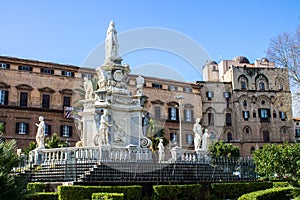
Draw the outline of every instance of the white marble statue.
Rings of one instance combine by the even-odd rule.
[[[119,48],[118,45],[117,32],[115,28],[115,23],[112,21],[111,21],[107,30],[106,41],[105,40],[106,44],[105,48],[106,50],[106,54],[105,61],[110,61],[111,58],[117,58],[119,54],[118,49]]]
[[[160,141],[158,145],[158,149],[159,161],[160,162],[164,161],[165,157],[165,148],[163,144],[163,139],[160,139]]]
[[[147,134],[147,130],[149,126],[150,116],[149,117],[149,112],[147,112],[143,120],[142,129],[143,127],[143,135],[146,136]]]
[[[195,123],[193,127],[193,130],[195,134],[194,141],[194,145],[195,151],[200,150],[202,138],[202,127],[200,123],[201,123],[201,119],[199,118],[197,118]]]
[[[207,150],[208,149],[209,141],[209,136],[208,131],[206,128],[205,131],[202,137],[202,148],[203,150]]]
[[[100,140],[100,144],[108,145],[109,144],[108,141],[108,136],[109,126],[112,126],[111,122],[110,124],[109,121],[107,113],[107,110],[104,110],[104,112],[102,116],[101,115],[100,124],[99,130]]]
[[[144,85],[144,78],[143,77],[139,75],[136,79],[137,94],[137,95],[141,95],[142,94],[142,90]]]
[[[97,90],[106,90],[107,82],[107,78],[104,73],[102,69],[98,68],[96,70],[98,77],[98,85],[99,89]]]
[[[93,88],[91,80],[90,80],[86,77],[84,77],[84,84],[85,94],[85,98],[86,100],[94,98],[93,97]]]
[[[44,118],[45,117],[41,116],[39,118],[39,123],[34,124],[38,127],[36,137],[37,148],[40,149],[41,149],[45,148],[44,143],[45,134],[44,133],[45,127]]]

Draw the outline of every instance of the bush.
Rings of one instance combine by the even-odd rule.
[[[212,183],[211,186],[214,194],[220,198],[237,198],[244,194],[255,191],[267,189],[273,187],[273,183],[271,182],[241,182],[237,183]]]
[[[292,196],[291,193],[293,189],[294,188],[289,187],[285,187],[283,188],[274,188],[258,191],[245,194],[238,198],[238,200],[254,200],[252,199],[261,200],[269,199],[284,200],[290,200]]]
[[[116,193],[123,193],[124,195],[124,199],[131,200],[136,200],[141,199],[142,195],[142,186],[58,186],[59,200],[81,199],[91,199],[92,194],[95,193],[103,192]]]
[[[45,188],[45,183],[37,182],[31,182],[33,183],[28,183],[27,186],[27,191],[31,193],[39,192],[43,192]]]
[[[58,200],[58,193],[54,192],[39,192],[37,193],[29,194],[25,196],[25,200]]]
[[[195,199],[198,195],[199,197],[201,185],[199,184],[190,184],[188,185],[161,185],[153,186],[153,200],[184,200]]]
[[[93,193],[92,196],[92,200],[123,200],[124,198],[124,194],[122,193]]]

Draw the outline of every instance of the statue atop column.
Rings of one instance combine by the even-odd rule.
[[[202,138],[202,127],[200,123],[201,123],[201,119],[199,118],[197,118],[195,123],[193,127],[193,130],[195,134],[194,141],[194,145],[195,151],[200,150]]]
[[[105,58],[105,62],[110,62],[112,58],[117,58],[119,56],[119,52],[118,48],[119,48],[117,36],[117,32],[115,28],[115,23],[112,21],[111,21],[107,30],[107,33],[105,43],[106,54]]]

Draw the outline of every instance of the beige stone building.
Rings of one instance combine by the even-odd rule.
[[[292,120],[291,95],[287,69],[275,68],[274,63],[269,61],[265,58],[260,60],[256,60],[254,64],[250,64],[249,60],[245,57],[239,56],[232,60],[223,60],[218,64],[214,62],[207,63],[203,70],[206,80],[202,83],[206,89],[200,92],[203,96],[205,92],[211,91],[214,92],[220,88],[220,84],[224,83],[224,90],[213,94],[211,108],[216,108],[215,103],[221,104],[213,100],[217,101],[223,97],[223,100],[228,102],[227,110],[225,116],[223,115],[223,119],[225,118],[225,124],[230,121],[233,126],[224,126],[216,135],[220,135],[219,139],[232,143],[240,147],[242,155],[251,155],[251,152],[267,143],[295,142],[295,137]],[[218,110],[213,111],[217,113],[222,117],[221,111],[224,106]],[[207,84],[211,81],[216,84]],[[225,96],[227,90],[229,94]],[[214,129],[214,126],[208,129]],[[231,116],[227,113],[231,112]],[[206,118],[204,113],[204,119]]]
[[[219,63],[209,61],[203,68],[203,74],[204,80],[192,83],[168,80],[152,77],[144,77],[145,81],[143,92],[148,98],[144,107],[149,111],[151,118],[156,120],[160,126],[165,128],[165,137],[171,141],[169,147],[181,145],[184,149],[194,149],[193,142],[194,134],[192,130],[196,118],[201,118],[203,128],[208,129],[211,140],[222,140],[238,146],[244,156],[250,155],[253,150],[260,148],[266,143],[279,143],[284,141],[295,142],[295,134],[291,110],[291,96],[288,78],[286,70],[275,68],[273,63],[265,59],[258,60],[252,65],[246,57],[238,57],[233,60],[224,60]],[[6,138],[13,138],[17,140],[18,147],[23,149],[28,147],[29,142],[34,141],[37,128],[35,124],[41,115],[45,117],[46,129],[46,134],[50,136],[56,133],[63,139],[69,141],[72,147],[79,139],[78,132],[72,118],[68,118],[69,110],[81,97],[77,90],[83,82],[83,77],[93,78],[96,74],[94,69],[82,68],[75,66],[54,63],[0,56],[0,121],[5,123]],[[129,75],[129,83],[128,88],[132,93],[136,92],[136,75]]]

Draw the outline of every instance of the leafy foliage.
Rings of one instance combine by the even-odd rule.
[[[254,151],[253,157],[255,162],[256,168],[257,173],[261,176],[269,177],[295,179],[300,179],[300,144],[295,144],[293,145],[286,143],[278,145],[274,144],[268,144],[264,145],[263,149]]]
[[[160,139],[163,139],[163,142],[164,146],[165,146],[169,144],[169,141],[164,137],[165,133],[165,129],[158,124],[155,120],[151,119],[150,118],[149,123],[147,130],[147,135],[150,140],[151,138],[152,143],[150,149],[154,152],[158,150],[158,146]]]
[[[218,141],[209,146],[209,153],[213,158],[222,157],[239,157],[240,155],[240,151],[238,147],[234,146],[231,144],[227,144],[222,141]]]
[[[56,133],[55,132],[50,140],[48,138],[45,142],[45,147],[48,148],[57,148],[68,147],[68,143],[67,145],[66,141],[60,139]]]
[[[34,150],[37,146],[38,145],[34,142],[30,142],[29,144],[29,148],[28,146],[24,151],[24,154],[28,156],[30,151]]]
[[[22,199],[21,191],[22,189],[21,185],[17,179],[11,174],[13,167],[17,167],[19,164],[20,160],[16,152],[16,141],[14,140],[9,140],[5,141],[2,139],[0,141],[0,195],[0,199],[4,200],[7,199]],[[0,134],[0,138],[2,138],[2,134],[1,136]]]
[[[159,185],[153,186],[153,199],[156,200],[164,199],[165,200],[176,200],[181,199],[179,200],[197,199],[200,193],[201,185],[199,184],[188,184],[184,185]]]

